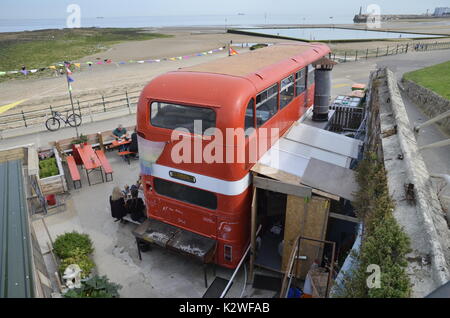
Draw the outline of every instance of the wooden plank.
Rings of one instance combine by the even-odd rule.
[[[287,183],[296,184],[296,185],[300,183],[301,179],[299,177],[283,171],[258,163],[257,163],[252,167],[251,171],[255,172],[262,175]]]
[[[340,197],[336,195],[331,194],[317,189],[312,188],[312,193],[318,195],[328,198],[333,200],[338,201],[340,200]]]
[[[305,186],[286,183],[279,181],[267,178],[254,176],[253,179],[253,184],[255,187],[275,192],[277,192],[300,197],[305,197],[310,198],[312,192],[311,188]]]
[[[31,176],[37,176],[39,173],[39,161],[37,151],[35,145],[28,147],[28,158],[27,162],[28,170],[28,174]]]
[[[358,224],[362,222],[357,218],[344,215],[335,213],[330,211],[329,216],[330,217],[334,218],[351,222],[358,223]]]
[[[329,199],[322,198],[317,196],[313,196],[308,200],[296,196],[288,195],[287,200],[285,226],[285,231],[282,262],[282,271],[286,271],[288,264],[290,255],[295,247],[297,236],[303,236],[316,239],[325,239],[326,231],[328,221]],[[299,256],[306,256],[306,260],[298,260],[296,266],[298,267],[294,271],[300,279],[305,279],[307,273],[315,259],[321,260],[323,252],[323,243],[301,240]]]
[[[23,147],[18,147],[20,148],[7,149],[0,151],[0,162],[4,162],[12,160],[23,160],[25,155],[25,152]]]

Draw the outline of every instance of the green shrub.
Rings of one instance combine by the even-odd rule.
[[[86,143],[88,141],[88,137],[86,135],[80,134],[79,138],[77,140],[77,138],[72,140],[71,143],[72,145]]]
[[[267,44],[261,43],[263,44],[256,44],[250,47],[250,50],[255,50],[261,48],[266,47],[269,45]]]
[[[40,161],[39,163],[40,173],[39,172],[40,178],[44,178],[56,175],[60,174],[59,173],[59,172],[56,161],[56,158],[52,157],[53,158],[48,158]]]
[[[67,267],[72,264],[76,264],[80,267],[82,271],[81,273],[81,277],[84,278],[88,277],[91,273],[95,265],[88,255],[83,254],[81,250],[77,248],[76,250],[76,254],[73,256],[66,258],[62,260],[60,265],[59,268],[61,275],[64,275],[64,272]]]
[[[92,253],[93,251],[92,241],[87,234],[81,234],[75,231],[74,232],[66,233],[57,237],[54,243],[54,251],[57,256],[61,259],[65,259],[71,257],[78,256],[81,254],[86,256]]]
[[[106,276],[101,276],[97,276],[97,275],[81,283],[83,287],[70,290],[63,296],[69,298],[119,298],[120,296],[118,290],[122,288],[122,286],[118,284],[110,282]]]
[[[360,186],[353,203],[358,215],[364,221],[364,233],[359,253],[353,255],[356,260],[356,268],[349,273],[345,273],[343,283],[338,289],[336,296],[348,298],[400,298],[409,297],[411,292],[411,286],[409,278],[406,272],[407,263],[406,256],[410,251],[410,240],[396,221],[392,213],[394,205],[388,193],[386,173],[383,166],[372,153],[368,153],[365,158],[358,166],[356,173],[356,178]],[[381,275],[380,280],[381,284],[380,288],[367,288],[367,279],[370,274],[366,272],[367,267],[373,263],[380,267]]]

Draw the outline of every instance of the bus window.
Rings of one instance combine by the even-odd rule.
[[[183,128],[187,129],[191,133],[203,134],[207,128],[215,128],[216,124],[216,116],[215,111],[209,108],[191,106],[179,105],[170,103],[158,102],[152,102],[151,107],[151,124],[156,127],[165,128],[173,130]],[[194,121],[201,121],[201,127],[201,131],[196,131],[199,127],[194,130]]]
[[[278,109],[278,84],[275,84],[262,92],[256,96],[256,112],[257,126],[259,127],[269,120],[273,115],[275,115]]]
[[[255,124],[254,123],[255,119],[254,108],[254,99],[252,98],[249,102],[246,110],[245,117],[245,127],[244,129],[246,133],[246,136],[248,136],[247,134],[247,130],[251,128],[255,128]]]
[[[312,65],[308,65],[307,83],[308,87],[309,87],[314,83],[315,79],[314,75],[315,69]]]
[[[306,89],[306,81],[305,70],[304,68],[302,69],[296,73],[296,84],[295,82],[296,90],[296,96],[298,96],[303,93]]]
[[[181,201],[200,206],[205,208],[212,209],[217,209],[217,197],[214,193],[207,191],[191,187],[181,184],[158,178],[154,178],[154,188],[157,193],[161,195]]]
[[[294,75],[291,75],[281,81],[280,96],[280,108],[284,108],[287,105],[293,100],[294,96]]]

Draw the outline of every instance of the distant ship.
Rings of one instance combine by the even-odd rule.
[[[238,15],[242,15],[241,16],[246,14],[244,13],[238,13]]]
[[[99,16],[101,17],[96,17],[96,19],[104,19],[104,17],[103,17]]]

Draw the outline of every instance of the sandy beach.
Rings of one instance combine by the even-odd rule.
[[[223,27],[201,27],[179,28],[166,28],[148,29],[148,32],[155,32],[173,35],[169,38],[159,38],[150,40],[126,42],[114,45],[104,52],[84,57],[78,61],[82,62],[109,59],[120,61],[155,59],[167,58],[192,54],[211,50],[228,45],[232,40],[234,44],[247,43],[269,43],[290,42],[288,40],[241,35],[227,33]],[[138,91],[149,81],[154,77],[162,73],[224,57],[229,53],[225,50],[213,54],[174,61],[163,61],[159,63],[94,65],[89,69],[85,67],[74,73],[73,94],[75,98],[85,99],[89,97],[98,98],[100,94],[109,95],[116,92],[133,91]],[[53,105],[64,104],[68,102],[67,85],[65,78],[61,77],[40,78],[25,80],[16,80],[0,83],[0,105],[5,105],[20,100],[27,99],[27,101],[2,114],[16,113],[22,110],[32,110],[48,106],[49,102]],[[399,41],[374,41],[362,43],[349,43],[329,44],[332,50],[353,50],[366,48],[370,49],[398,43],[405,43],[406,39]],[[414,31],[431,32],[423,23],[396,22],[384,24],[386,28],[394,30],[414,29]],[[445,25],[433,30],[450,33],[450,25]],[[237,52],[246,52],[248,47],[236,47]],[[423,42],[449,41],[449,38],[437,40],[423,40]]]

